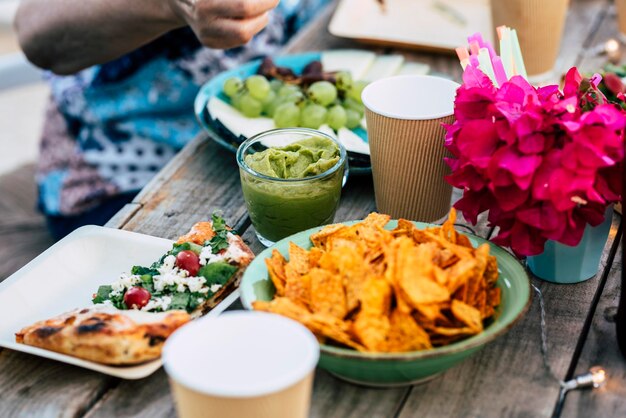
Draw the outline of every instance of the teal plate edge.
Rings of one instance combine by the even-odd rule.
[[[364,353],[349,349],[320,344],[322,353],[327,353],[346,358],[354,358],[370,360],[403,360],[410,361],[422,358],[436,357],[442,355],[447,355],[479,347],[491,341],[508,331],[528,310],[532,299],[530,279],[526,270],[519,260],[501,247],[487,240],[471,234],[464,233],[470,240],[474,246],[486,243],[490,246],[490,254],[496,256],[498,262],[499,278],[497,284],[503,291],[503,300],[496,310],[496,318],[492,324],[488,325],[482,333],[449,345],[428,350],[399,353]],[[293,235],[279,241],[256,256],[243,275],[240,287],[242,304],[245,309],[252,310],[252,302],[258,299],[263,300],[271,300],[274,295],[274,287],[268,276],[268,272],[264,260],[271,257],[271,253],[275,248],[286,257],[288,253],[288,246],[291,241],[308,250],[312,245],[309,239],[310,235],[318,231],[325,226],[319,226]],[[504,319],[501,314],[501,307],[503,303],[514,303],[513,312]],[[419,222],[412,222],[420,229],[441,226]],[[509,291],[517,294],[518,298],[505,302],[504,295]],[[397,225],[397,220],[391,220],[384,229],[394,229]],[[339,222],[348,226],[362,221],[355,221]]]

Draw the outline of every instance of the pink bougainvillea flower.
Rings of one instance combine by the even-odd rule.
[[[562,92],[556,85],[534,88],[524,78],[516,76],[498,88],[481,72],[468,66],[463,75],[464,83],[458,90],[455,102],[455,122],[445,127],[447,131],[445,145],[453,156],[445,160],[453,171],[445,178],[449,183],[464,190],[463,196],[455,205],[470,222],[476,223],[479,215],[486,211],[491,225],[500,227],[494,242],[508,246],[518,255],[533,255],[541,253],[546,240],[554,240],[569,245],[577,245],[587,225],[596,226],[603,221],[606,207],[620,199],[624,153],[624,131],[626,127],[626,112],[618,105],[610,104],[597,88],[600,78],[584,79],[575,67],[566,74]],[[609,76],[608,84],[617,90],[617,84]],[[624,99],[623,85],[618,95]]]
[[[604,83],[607,89],[614,94],[617,95],[621,93],[624,93],[625,89],[624,85],[622,82],[620,77],[613,73],[606,73],[604,76]]]

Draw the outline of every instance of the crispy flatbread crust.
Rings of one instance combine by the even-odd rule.
[[[158,358],[165,340],[178,328],[192,319],[186,311],[172,311],[157,313],[118,310],[110,307],[95,306],[90,308],[78,309],[47,320],[41,321],[24,328],[16,334],[16,342],[22,343],[100,363],[112,365],[128,365],[141,363]]]

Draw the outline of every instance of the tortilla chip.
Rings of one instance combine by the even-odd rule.
[[[410,240],[405,240],[401,238],[397,241],[400,242],[398,249],[399,254],[398,257],[399,264],[398,269],[398,279],[400,287],[406,298],[413,307],[423,304],[427,304],[448,301],[450,298],[450,294],[446,288],[435,281],[432,276],[432,259],[433,247],[427,243],[416,247]]]
[[[476,333],[482,332],[483,328],[482,320],[481,316],[481,312],[475,308],[460,301],[456,300],[452,300],[451,311],[454,317],[470,328]]]
[[[314,268],[319,267],[319,261],[322,256],[324,252],[318,248],[314,247],[310,249],[308,254],[309,258],[309,268]]]
[[[456,221],[456,211],[453,207],[449,213],[448,219],[444,223],[441,228],[440,232],[440,236],[445,239],[449,242],[453,244],[457,244],[457,233],[454,228],[454,224]]]
[[[348,311],[346,303],[346,297],[343,282],[340,276],[331,273],[326,270],[315,268],[310,271],[308,275],[310,278],[310,307],[313,312],[329,315],[341,319],[345,317]]]
[[[387,225],[391,218],[389,215],[380,214],[375,212],[371,212],[360,224],[374,227],[383,228]]]
[[[489,305],[493,307],[500,305],[501,301],[501,290],[498,286],[493,288],[489,289],[487,293],[488,305]]]
[[[395,237],[404,236],[412,239],[414,231],[417,229],[412,222],[405,219],[399,219],[397,226],[393,231],[392,229],[392,233]]]
[[[304,325],[317,335],[321,335],[331,339],[339,343],[360,351],[366,351],[366,348],[352,338],[350,332],[351,324],[340,320],[338,318],[322,314],[314,313],[308,317]]]
[[[285,296],[291,300],[299,304],[309,308],[311,303],[311,279],[310,274],[299,275],[293,271],[290,265],[287,265],[287,271],[289,272],[285,287]]]
[[[390,329],[388,333],[387,351],[392,352],[398,352],[428,349],[432,348],[429,335],[424,329],[417,324],[412,316],[397,309],[392,312],[390,322]]]
[[[460,260],[456,263],[450,268],[446,270],[448,277],[448,281],[447,288],[450,293],[455,293],[458,288],[464,284],[466,284],[471,277],[475,274],[476,263],[475,259],[471,258],[466,258]]]
[[[361,343],[366,347],[367,351],[380,352],[385,352],[387,345],[387,337],[390,327],[390,322],[388,316],[377,316],[361,311],[357,316],[355,321],[353,323],[353,332],[358,338]]]
[[[285,297],[278,297],[269,302],[265,301],[253,301],[253,308],[257,310],[279,314],[302,323],[307,319],[310,313],[307,309]]]
[[[280,252],[275,249],[272,252],[271,258],[266,258],[265,261],[268,271],[270,279],[274,285],[276,292],[277,296],[284,296],[285,292],[286,278],[285,267],[286,261]]]
[[[323,250],[326,248],[326,243],[328,238],[336,234],[337,232],[347,228],[344,224],[332,224],[324,227],[319,231],[311,235],[310,239],[314,246]]]
[[[390,311],[391,304],[392,290],[390,284],[384,278],[376,277],[370,277],[365,282],[362,288],[360,297],[361,303],[361,312],[374,316],[388,316]]]
[[[419,231],[411,221],[401,220],[392,232],[383,228],[389,222],[389,216],[372,213],[364,221],[348,226],[339,224],[326,226],[311,236],[313,247],[308,251],[290,242],[288,263],[277,250],[266,261],[270,278],[277,289],[275,301],[270,302],[255,302],[254,308],[284,315],[300,322],[312,331],[320,342],[343,345],[360,351],[395,352],[426,349],[451,343],[483,331],[483,319],[491,317],[501,300],[501,291],[495,285],[498,278],[497,259],[489,254],[490,248],[486,243],[474,249],[468,238],[454,229],[456,213],[451,211],[449,218],[441,227],[430,227]]]
[[[289,244],[289,264],[297,273],[301,275],[306,274],[310,270],[310,266],[308,252],[291,241]]]

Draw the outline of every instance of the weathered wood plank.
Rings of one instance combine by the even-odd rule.
[[[324,372],[318,372],[314,392],[312,416],[392,416],[403,406],[402,416],[517,416],[549,415],[555,397],[554,382],[547,377],[542,369],[539,348],[538,306],[535,302],[526,318],[508,335],[481,352],[471,360],[451,370],[429,384],[413,388],[405,404],[409,389],[369,390],[343,383]],[[88,416],[173,416],[174,412],[165,374],[162,370],[141,381],[123,382],[70,366],[4,350],[0,355],[0,392],[2,396],[2,415],[39,416],[79,416],[97,402]],[[212,208],[223,209],[230,223],[244,225],[246,216],[234,156],[205,138],[198,138],[183,150],[124,211],[108,225],[169,238],[178,235],[199,219],[208,217]],[[563,374],[571,356],[566,348],[557,347],[574,336],[587,308],[584,301],[590,301],[598,282],[594,279],[575,287],[559,287],[541,283],[548,309],[551,357],[555,370]],[[334,38],[328,34],[326,28],[331,12],[329,8],[310,27],[299,34],[287,48],[286,52],[362,46],[353,42]],[[337,216],[338,221],[361,218],[374,209],[371,179],[354,177],[347,186]],[[573,4],[566,31],[567,45],[580,44],[589,37],[585,34],[592,29],[597,15],[595,7],[602,1],[578,1]],[[445,72],[458,79],[461,72],[456,61],[448,56],[403,52],[408,58],[428,63],[437,71]],[[243,234],[257,253],[261,249],[250,227]],[[536,396],[552,399],[549,405],[537,400]],[[570,21],[575,22],[574,31],[570,33]],[[37,392],[36,403],[32,395]]]
[[[128,203],[104,225],[107,227],[112,228],[119,229],[123,228],[126,224],[142,208],[142,205],[138,203]]]
[[[210,219],[211,213],[216,210],[221,210],[229,223],[233,225],[239,222],[246,216],[246,212],[239,180],[239,175],[235,155],[219,146],[213,141],[204,136],[200,136],[182,150],[146,188],[132,202],[142,206],[124,225],[124,229],[172,239],[187,231],[193,224],[201,220]]]
[[[590,416],[607,417],[626,416],[626,404],[623,400],[626,396],[626,361],[619,352],[616,341],[614,315],[618,302],[621,284],[621,276],[623,267],[622,252],[621,246],[618,250],[598,304],[595,309],[589,331],[579,358],[573,360],[575,374],[585,373],[592,366],[599,365],[607,369],[608,377],[606,385],[597,390],[576,391],[570,392],[565,399],[561,417],[586,417]],[[617,37],[618,32],[615,11],[612,7],[606,9],[598,26],[598,30],[590,37],[589,46],[593,47],[604,43],[607,39]],[[606,56],[586,54],[581,59],[579,65],[583,71],[592,72],[599,70],[606,62]],[[615,228],[610,232],[615,235]]]
[[[199,220],[208,218],[213,210],[221,209],[231,224],[239,223],[246,215],[239,184],[239,177],[234,155],[225,151],[212,141],[202,137],[197,139],[181,152],[138,196],[109,222],[108,226],[117,227],[167,238],[173,238],[188,230],[191,225]],[[11,399],[6,408],[19,410],[21,416],[73,416],[81,414],[98,400],[102,393],[117,383],[117,379],[75,368],[62,379],[41,379],[40,376],[56,375],[71,367],[63,364],[5,350],[0,357],[0,388],[3,394],[2,399]],[[15,385],[15,375],[21,370],[29,370],[30,365],[37,365],[37,373],[21,376],[21,385]],[[27,394],[44,394],[38,398],[42,403],[32,402]],[[150,377],[157,382],[159,377]],[[83,388],[79,392],[74,388]],[[27,386],[29,391],[22,390]]]
[[[590,367],[601,365],[607,372],[607,382],[602,388],[594,390],[573,391],[568,394],[565,400],[562,415],[564,417],[619,417],[626,416],[626,360],[622,355],[617,346],[615,321],[614,316],[616,312],[620,294],[622,270],[623,266],[622,251],[621,245],[617,252],[599,302],[596,308],[592,323],[581,355],[577,362],[575,375],[586,373]]]
[[[48,232],[44,217],[36,211],[37,192],[34,180],[35,168],[30,163],[0,177],[0,235],[2,239],[0,243],[0,282],[26,264],[54,243]]]
[[[81,416],[118,380],[99,373],[47,359],[5,349],[0,352],[0,416],[5,417],[33,418],[50,417],[74,417]]]

